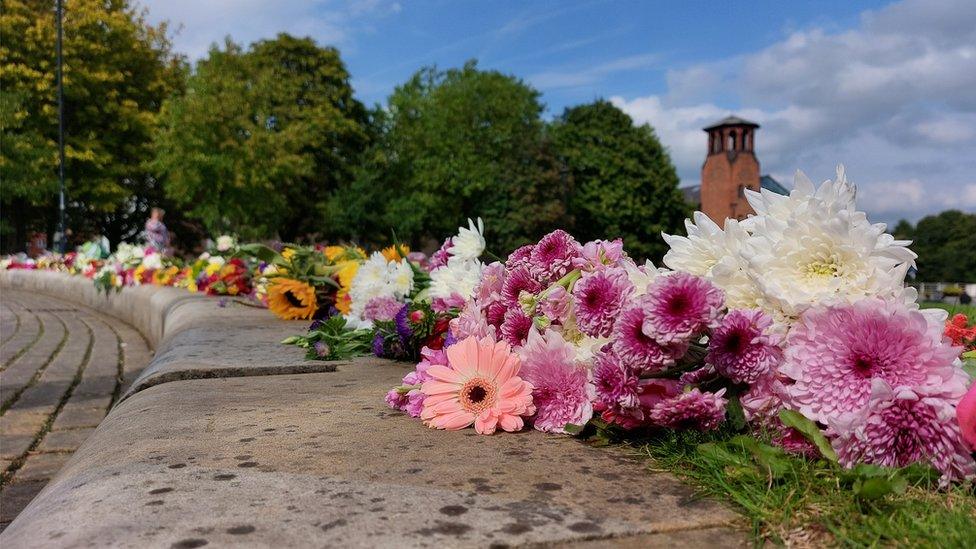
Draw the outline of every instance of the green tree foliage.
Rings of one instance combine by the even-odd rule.
[[[336,49],[318,47],[312,39],[279,34],[275,39],[256,42],[246,51],[229,40],[222,49],[214,46],[187,81],[187,94],[168,100],[163,109],[162,126],[156,141],[155,169],[165,180],[166,195],[187,208],[188,214],[202,220],[211,233],[234,232],[249,239],[277,235],[287,240],[322,237],[318,212],[334,189],[349,181],[367,143],[366,110],[353,96],[347,72]]]
[[[453,233],[464,218],[481,216],[486,222],[489,248],[501,254],[554,228],[568,224],[564,206],[570,183],[563,175],[545,137],[538,92],[516,78],[493,71],[479,71],[473,61],[458,69],[439,71],[434,68],[423,68],[391,94],[386,111],[373,117],[377,141],[356,181],[337,191],[333,206],[354,205],[345,215],[332,209],[333,219],[351,230],[374,231],[375,235],[384,227],[394,227],[402,238],[427,243]],[[353,226],[354,220],[372,217],[377,221],[369,227]],[[374,235],[359,233],[369,239]]]
[[[566,163],[576,186],[569,203],[571,215],[575,218],[575,235],[582,240],[613,237],[622,237],[627,250],[636,257],[658,259],[666,252],[666,246],[660,236],[661,231],[672,233],[680,230],[682,221],[690,212],[677,188],[679,180],[669,156],[649,125],[636,126],[628,115],[607,101],[599,100],[592,103],[569,108],[553,125],[551,132],[561,159]]]
[[[150,141],[162,100],[181,85],[185,63],[171,53],[165,25],[151,26],[128,0],[73,0],[65,6],[63,47],[66,144],[66,173],[71,220],[77,230],[98,229],[117,238],[131,229],[127,214],[138,209],[136,202],[153,184],[142,165],[150,155]],[[0,116],[3,144],[0,160],[2,172],[6,244],[22,245],[27,230],[53,230],[57,203],[57,111],[55,77],[55,14],[52,2],[39,0],[3,0],[0,10],[0,33],[4,38],[0,46]]]
[[[903,220],[899,222],[893,232],[896,238],[913,240],[912,248],[919,256],[916,262],[918,267],[917,280],[927,282],[976,282],[976,222],[976,213],[964,213],[958,210],[947,210],[939,214],[923,217],[913,228],[909,222]]]

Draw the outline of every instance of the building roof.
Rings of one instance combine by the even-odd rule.
[[[741,126],[743,125],[758,128],[759,124],[749,121],[733,115],[730,115],[714,124],[703,128],[704,131],[708,131],[726,126]]]
[[[701,185],[692,185],[694,186],[683,187],[679,188],[685,199],[688,203],[696,207],[700,207],[701,203]],[[763,175],[760,179],[760,184],[761,188],[766,189],[770,191],[784,196],[789,194],[789,190],[782,185],[769,175]]]

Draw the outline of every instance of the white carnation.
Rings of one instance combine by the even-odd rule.
[[[430,274],[431,281],[428,292],[430,297],[448,299],[455,293],[466,299],[471,299],[480,280],[483,264],[478,260],[466,261],[456,257],[451,257],[448,261],[447,265],[434,270]]]
[[[235,241],[233,237],[228,235],[222,235],[217,238],[216,245],[216,249],[221,252],[225,252],[229,250],[235,246]]]

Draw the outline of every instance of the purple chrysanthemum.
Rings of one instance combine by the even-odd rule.
[[[372,350],[374,355],[381,358],[385,356],[385,340],[384,336],[380,333],[376,333],[373,339],[372,344]]]
[[[690,391],[662,401],[657,404],[651,409],[650,416],[652,421],[659,426],[675,429],[695,429],[704,431],[715,429],[724,421],[727,401],[723,397],[726,389],[722,389],[715,393],[703,392],[696,388]]]
[[[931,395],[931,388],[918,388],[900,387],[893,389],[884,381],[876,378],[872,384],[872,392],[864,408],[831,423],[831,434],[836,435],[832,442],[841,464],[850,467],[859,463],[867,463],[890,467],[903,467],[916,462],[927,462],[941,472],[943,483],[976,476],[976,465],[956,422],[954,402],[939,394]]]
[[[530,269],[534,277],[548,284],[559,279],[567,274],[576,267],[575,263],[582,259],[582,246],[570,235],[565,231],[557,229],[543,237],[532,250],[530,258]]]
[[[313,346],[317,357],[322,358],[326,358],[331,354],[331,350],[328,344],[323,341],[317,341]]]
[[[409,313],[409,305],[405,303],[396,314],[394,320],[397,334],[398,334],[402,343],[406,344],[413,335],[413,331],[410,326],[408,317]]]
[[[781,363],[783,356],[782,350],[777,343],[777,339],[767,332],[772,325],[772,319],[761,310],[733,310],[726,315],[718,328],[712,331],[708,346],[707,362],[715,367],[718,372],[737,383],[754,383],[762,378],[769,376]]]
[[[692,337],[716,325],[721,317],[724,300],[723,292],[706,279],[686,273],[677,272],[669,275],[657,277],[648,287],[646,305],[648,309],[648,315],[643,327],[645,334],[664,344],[690,341]]]
[[[528,266],[535,244],[528,244],[520,247],[513,251],[508,257],[505,263],[506,270],[511,271],[521,266]]]
[[[584,334],[594,337],[607,337],[611,334],[615,320],[619,314],[621,308],[633,291],[633,287],[625,271],[617,268],[608,268],[598,271],[585,273],[573,288],[573,296],[575,297],[577,326]]]
[[[363,319],[374,321],[389,321],[394,319],[397,314],[403,307],[403,303],[391,296],[383,296],[370,299],[365,306],[363,314]]]
[[[533,386],[532,397],[537,410],[532,423],[536,429],[546,432],[565,433],[566,424],[582,426],[588,422],[593,414],[592,400],[594,395],[592,385],[589,381],[587,370],[574,362],[575,349],[555,331],[548,331],[543,335],[531,329],[525,346],[518,352],[522,362],[521,377]]]
[[[519,346],[524,342],[532,328],[532,319],[528,316],[518,307],[508,309],[504,316],[504,320],[500,329],[500,333],[503,340],[508,342],[511,346]]]
[[[615,322],[611,338],[614,351],[626,365],[642,372],[659,372],[675,364],[676,359],[682,357],[687,350],[687,344],[662,345],[658,341],[644,333],[643,327],[646,322],[648,308],[646,302],[650,296],[644,295],[637,300],[635,305],[623,310]]]
[[[785,388],[791,404],[807,417],[825,424],[843,414],[860,410],[868,401],[874,379],[882,379],[892,387],[932,385],[940,387],[945,394],[960,397],[966,391],[966,376],[954,363],[959,351],[942,338],[942,323],[933,316],[906,307],[903,303],[878,299],[863,299],[853,304],[808,310],[791,330],[781,371],[793,383]]]
[[[509,272],[504,281],[501,292],[502,298],[506,305],[514,307],[518,307],[518,301],[519,297],[522,292],[527,292],[531,294],[538,294],[543,288],[539,281],[535,279],[530,272],[528,267],[523,266],[516,268]]]

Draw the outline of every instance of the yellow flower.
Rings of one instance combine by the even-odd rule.
[[[288,247],[290,248],[285,248],[281,253],[282,257],[283,257],[287,260],[291,260],[295,253],[295,249]]]
[[[219,263],[209,263],[205,269],[205,273],[209,276],[213,275],[221,269],[223,265]]]
[[[389,262],[394,262],[406,258],[406,254],[409,254],[410,250],[408,246],[404,245],[397,246],[395,245],[391,245],[380,252]],[[404,253],[401,255],[401,251]]]
[[[310,319],[317,310],[317,298],[313,287],[301,281],[290,279],[279,278],[272,281],[268,288],[268,308],[281,319]]]
[[[337,246],[333,245],[331,246],[327,246],[323,249],[323,253],[327,260],[334,261],[345,252],[346,248],[342,246]]]
[[[336,308],[343,314],[349,314],[351,306],[351,299],[348,294],[351,287],[352,281],[359,269],[360,263],[355,260],[348,260],[337,263],[339,270],[335,273],[340,285],[336,298]]]

